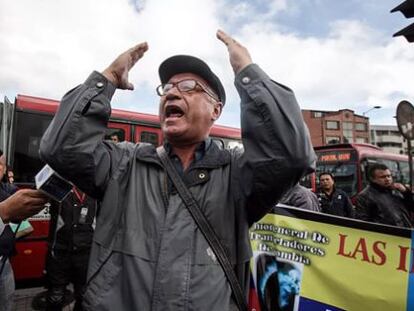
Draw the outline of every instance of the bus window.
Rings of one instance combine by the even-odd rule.
[[[109,128],[106,130],[106,134],[104,138],[106,140],[110,140],[116,143],[119,142],[121,142],[125,140],[125,133],[124,129],[114,128]]]
[[[154,146],[158,146],[159,144],[159,138],[157,133],[145,131],[142,131],[140,137],[140,142],[143,142],[153,144]]]
[[[21,183],[21,182],[28,183],[34,182],[34,177],[44,164],[39,157],[39,148],[41,137],[52,120],[52,116],[22,112],[16,112],[16,136],[13,163],[13,169],[16,182]]]
[[[394,179],[399,177],[399,170],[397,161],[384,159],[378,159],[378,162],[386,165],[392,173]]]
[[[401,178],[400,182],[404,184],[409,184],[410,180],[409,175],[409,163],[407,162],[400,161],[398,162],[399,168],[400,173],[401,171]]]
[[[379,163],[383,164],[387,166],[391,172],[393,179],[394,182],[403,183],[408,183],[409,178],[408,167],[408,162],[402,161],[392,160],[380,158],[369,158],[365,164],[366,178],[368,181],[368,175],[369,165],[373,163]]]
[[[398,162],[394,160],[390,160],[381,158],[377,158],[375,159],[369,159],[368,162],[370,163],[377,162],[375,163],[380,163],[386,165],[391,172],[392,176],[394,181],[398,181],[401,180],[401,172],[399,171]],[[369,171],[369,166],[368,169]]]

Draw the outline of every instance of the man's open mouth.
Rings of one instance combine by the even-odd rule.
[[[165,110],[165,114],[166,118],[178,118],[183,116],[184,114],[183,110],[179,107],[174,105],[168,105]]]

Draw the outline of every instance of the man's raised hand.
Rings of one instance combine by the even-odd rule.
[[[119,89],[124,89],[133,90],[134,88],[133,84],[128,81],[128,75],[130,70],[135,64],[144,54],[148,50],[148,46],[147,42],[143,42],[129,49],[120,55],[113,61],[109,67],[105,69],[102,73],[105,77]]]
[[[247,49],[227,34],[223,30],[218,30],[216,35],[218,39],[224,43],[227,46],[229,54],[230,62],[233,68],[235,74],[238,74],[241,70],[253,62]]]

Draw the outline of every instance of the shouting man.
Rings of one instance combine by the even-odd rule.
[[[111,111],[110,101],[116,89],[134,89],[128,78],[128,72],[148,49],[147,43],[141,43],[122,54],[102,73],[95,72],[81,85],[64,96],[58,112],[43,138],[40,149],[42,158],[61,174],[101,202],[91,255],[84,307],[91,310],[232,310],[234,306],[231,289],[224,273],[209,245],[168,177],[153,145],[125,143],[115,144],[102,140]],[[251,251],[248,233],[249,226],[267,213],[284,193],[312,168],[315,157],[299,107],[291,90],[275,82],[257,65],[253,64],[248,50],[221,30],[216,35],[227,47],[231,64],[235,74],[235,84],[241,99],[241,124],[244,149],[222,150],[208,137],[211,127],[221,114],[226,98],[222,83],[205,62],[193,56],[179,55],[168,58],[159,67],[160,85],[156,90],[160,97],[159,116],[167,153],[224,246],[240,283],[247,293]]]

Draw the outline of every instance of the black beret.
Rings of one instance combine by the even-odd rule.
[[[177,55],[169,58],[163,61],[159,67],[159,75],[162,85],[168,82],[172,76],[181,73],[192,73],[197,75],[203,78],[208,84],[211,89],[215,91],[223,105],[225,104],[226,97],[224,88],[221,82],[218,77],[214,74],[206,63],[200,59],[192,56],[184,55]]]

